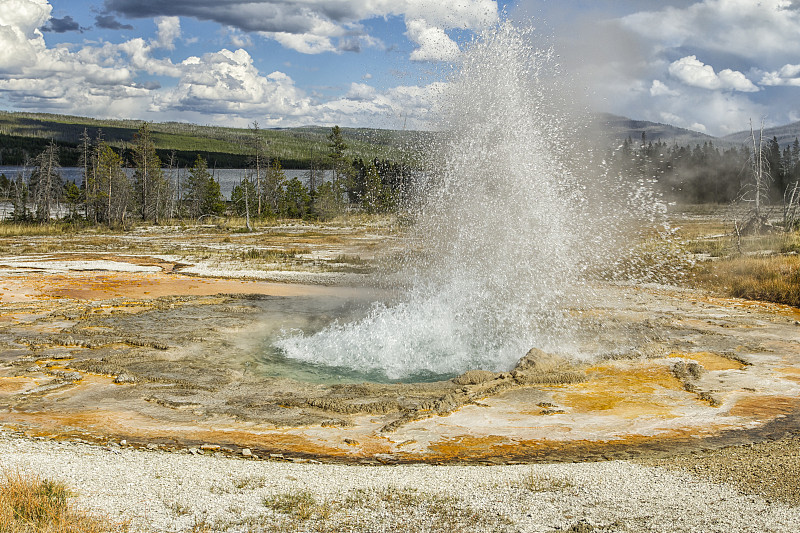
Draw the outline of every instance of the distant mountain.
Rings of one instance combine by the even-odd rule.
[[[789,124],[765,129],[762,134],[765,141],[769,140],[776,137],[779,144],[782,148],[793,143],[796,138],[800,138],[800,121]],[[749,129],[723,137],[722,139],[737,144],[752,143]],[[756,131],[756,137],[760,133]]]
[[[671,145],[676,144],[682,146],[700,144],[711,141],[715,146],[725,147],[734,143],[729,141],[691,130],[661,123],[630,119],[626,117],[605,113],[598,113],[595,118],[595,128],[612,140],[620,143],[629,137],[635,142],[640,142],[644,132],[647,141],[661,141]]]
[[[119,151],[128,150],[141,121],[135,120],[110,120],[39,113],[8,112],[0,110],[0,164],[19,165],[40,152],[52,139],[59,145],[62,166],[78,165],[80,138],[85,130],[92,139],[101,134],[105,141]],[[199,153],[206,158],[210,166],[220,168],[241,168],[247,166],[253,132],[246,128],[232,128],[168,122],[150,124],[161,161],[167,161],[174,154],[181,166],[190,166]],[[597,113],[589,119],[586,133],[603,145],[618,145],[629,137],[636,143],[641,142],[643,132],[647,141],[661,141],[670,145],[689,146],[711,142],[719,148],[744,145],[749,141],[749,130],[719,138],[672,125],[633,119],[606,113]],[[285,168],[309,168],[312,164],[316,167],[326,164],[330,127],[306,126],[293,128],[262,129],[258,132],[268,149],[269,157],[277,157]],[[349,147],[348,156],[368,160],[374,158],[401,160],[414,157],[415,148],[429,146],[440,133],[429,131],[407,131],[361,128],[342,128],[342,134]],[[788,125],[767,129],[763,132],[766,140],[776,136],[782,148],[800,136],[800,121]]]

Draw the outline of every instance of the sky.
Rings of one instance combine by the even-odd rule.
[[[132,118],[159,122],[176,121],[244,127],[256,122],[263,128],[308,125],[420,129],[431,127],[431,112],[436,96],[471,39],[506,19],[534,28],[535,45],[553,50],[576,105],[638,119],[672,124],[717,136],[748,129],[751,124],[781,125],[800,120],[800,0],[344,0],[0,0],[0,110],[59,113],[102,118]]]

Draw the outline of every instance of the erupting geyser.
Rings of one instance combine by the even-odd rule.
[[[422,210],[413,231],[425,252],[409,261],[400,274],[406,288],[396,304],[375,304],[367,318],[351,324],[334,324],[313,335],[284,338],[277,343],[288,357],[315,363],[384,373],[390,379],[418,379],[455,374],[474,368],[506,372],[532,347],[563,353],[570,350],[570,308],[578,307],[587,287],[582,278],[595,243],[612,237],[600,227],[609,217],[598,216],[587,220],[587,181],[576,179],[554,151],[565,139],[561,119],[538,79],[549,67],[549,53],[533,49],[527,34],[507,21],[476,39],[461,57],[456,72],[441,91],[437,110],[443,141],[429,156],[438,167],[429,173],[430,182]]]

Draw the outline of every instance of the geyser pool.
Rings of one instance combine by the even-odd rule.
[[[374,306],[373,302],[384,295],[375,290],[331,287],[323,294],[278,298],[259,302],[260,309],[258,327],[260,341],[254,351],[247,349],[243,352],[248,359],[253,358],[251,369],[256,374],[267,377],[286,378],[305,382],[331,384],[336,383],[379,382],[396,381],[379,369],[327,362],[309,361],[287,357],[285,351],[277,346],[276,339],[285,339],[302,331],[310,335],[336,324],[357,323],[369,315]],[[422,372],[404,375],[402,381],[413,382],[436,381],[451,376]]]
[[[396,277],[402,281],[402,293],[393,304],[375,303],[365,318],[351,322],[336,322],[314,334],[287,336],[275,344],[287,357],[312,363],[380,373],[390,379],[405,379],[415,375],[453,375],[475,368],[497,371],[509,370],[532,347],[563,353],[571,351],[572,323],[569,310],[578,307],[589,288],[582,274],[619,239],[613,216],[590,202],[591,183],[586,175],[577,180],[559,151],[567,146],[562,116],[540,78],[550,65],[549,53],[531,47],[528,31],[505,22],[477,38],[463,54],[454,73],[443,87],[435,109],[442,142],[428,153],[430,182],[410,241],[423,244],[424,253],[408,260]]]

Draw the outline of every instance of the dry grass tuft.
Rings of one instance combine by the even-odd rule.
[[[79,229],[75,226],[56,222],[45,224],[19,223],[9,222],[0,223],[0,236],[6,237],[11,236],[31,236],[54,235],[58,235],[74,233]]]
[[[302,520],[308,520],[316,517],[326,519],[330,513],[330,509],[327,505],[318,503],[312,494],[307,491],[299,491],[297,492],[276,494],[265,497],[263,501],[264,505],[270,509],[286,515]]]
[[[509,531],[510,522],[504,515],[474,509],[455,498],[425,493],[417,490],[390,486],[382,489],[356,489],[335,495],[331,499],[318,500],[309,492],[302,490],[271,495],[264,498],[263,503],[272,512],[259,518],[245,520],[250,526],[257,525],[271,532],[298,532],[341,533],[357,531],[401,531],[411,533],[465,533],[476,531],[476,524],[480,524],[482,531]],[[375,517],[380,517],[380,529],[375,528]]]
[[[800,307],[800,255],[770,255],[768,256],[734,257],[706,264],[696,278],[701,284],[713,289],[721,291],[731,296],[755,300],[767,301]]]
[[[521,487],[531,492],[537,493],[542,492],[558,492],[565,491],[574,487],[573,482],[565,476],[560,476],[531,472],[521,482]]]
[[[113,524],[109,521],[82,513],[74,509],[68,501],[74,494],[62,483],[33,476],[28,476],[18,473],[6,471],[0,481],[0,533],[93,533],[127,531],[127,524]]]
[[[738,239],[729,224],[716,216],[697,221],[681,222],[680,235],[684,241],[685,250],[693,254],[703,254],[716,258],[714,261],[699,263],[694,270],[695,275],[693,279],[700,286],[728,296],[800,306],[800,256],[800,232],[775,231],[766,233],[741,235]]]
[[[234,259],[243,261],[258,260],[269,262],[289,262],[297,258],[297,256],[308,252],[308,250],[299,248],[279,249],[265,249],[251,248],[234,255]]]

